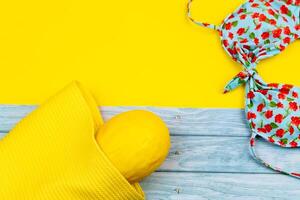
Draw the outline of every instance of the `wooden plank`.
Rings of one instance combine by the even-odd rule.
[[[204,109],[141,107],[101,107],[105,120],[118,113],[133,109],[141,109],[153,111],[162,117],[168,125],[172,134],[172,148],[166,161],[159,170],[142,182],[143,187],[149,200],[165,199],[192,200],[211,199],[246,200],[259,199],[263,200],[268,199],[298,199],[300,192],[299,188],[300,180],[276,173],[255,162],[250,156],[248,150],[248,141],[249,131],[245,123],[243,110],[237,109]],[[300,165],[297,166],[300,160],[300,150],[296,149],[285,149],[260,141],[257,146],[258,152],[262,157],[275,165],[300,171]],[[0,105],[0,137],[5,135],[19,120],[25,116],[35,108],[35,106],[14,106]]]
[[[172,135],[207,135],[230,136],[249,136],[249,130],[245,122],[244,110],[238,109],[206,109],[184,108],[172,108],[150,107],[101,107],[101,110],[105,119],[106,120],[119,113],[122,112],[134,109],[140,109],[152,111],[162,117],[162,118],[167,124]],[[19,120],[25,116],[35,108],[35,106],[24,106],[4,105],[0,105],[0,132],[8,132]]]
[[[211,173],[180,173],[160,172],[156,172],[141,183],[148,200],[205,200],[209,199],[236,200],[266,200],[275,199],[286,200],[299,199],[300,193],[300,183],[299,179],[293,178],[285,175],[269,174],[241,174]]]
[[[277,173],[256,162],[250,155],[248,149],[248,139],[244,137],[223,137],[201,136],[172,136],[171,140],[172,146],[168,156],[164,163],[157,171],[164,172],[201,172],[218,173],[222,172],[231,173]],[[258,154],[267,161],[275,165],[285,169],[289,169],[300,172],[300,149],[292,149],[282,148],[268,143],[260,139],[257,143]],[[0,134],[0,138],[6,134]]]
[[[249,138],[243,137],[224,137],[202,136],[172,136],[171,140],[172,142],[172,146],[169,155],[164,163],[159,170],[160,171],[210,172],[222,172],[245,173],[275,173],[274,171],[267,168],[253,159],[248,150]],[[300,172],[300,148],[283,148],[269,143],[260,138],[257,142],[257,152],[262,158],[275,166],[293,170]]]

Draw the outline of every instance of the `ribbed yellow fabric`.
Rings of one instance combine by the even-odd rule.
[[[140,200],[144,199],[144,194],[139,184],[130,185],[127,181],[111,163],[100,148],[95,140],[95,134],[103,122],[96,104],[91,94],[86,90],[77,82],[72,82],[67,86],[36,109],[18,123],[0,142],[0,200],[55,200],[59,199],[76,200]]]

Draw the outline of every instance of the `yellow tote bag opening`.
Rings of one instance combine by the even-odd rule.
[[[48,200],[61,199],[76,200],[99,199],[108,200],[112,199],[121,200],[140,200],[144,199],[144,194],[139,184],[130,185],[127,181],[111,163],[102,151],[95,140],[95,134],[101,126],[103,122],[96,103],[90,93],[86,90],[77,82],[72,82],[40,106],[17,124],[0,142],[0,199],[20,200],[21,199],[32,200],[39,199]]]

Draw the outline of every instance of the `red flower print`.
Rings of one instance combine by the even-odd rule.
[[[218,31],[220,36],[223,37],[223,35],[222,31]]]
[[[300,174],[298,173],[293,173],[295,172],[291,173],[292,175],[300,177]]]
[[[248,92],[247,97],[248,99],[252,99],[256,96],[255,95],[253,91],[249,91],[251,92]]]
[[[279,143],[281,146],[285,146],[285,145],[284,141],[280,140],[282,141],[279,141]]]
[[[265,106],[262,102],[261,105],[260,103],[257,107],[257,112],[262,112],[262,111]]]
[[[254,3],[250,6],[253,8],[255,8],[259,7],[259,4],[255,3]]]
[[[284,100],[285,99],[285,95],[281,93],[279,93],[278,96],[278,98]]]
[[[252,128],[255,128],[256,126],[256,125],[252,120],[251,123]]]
[[[288,89],[292,89],[293,87],[293,85],[289,84],[286,84],[282,85],[282,87]]]
[[[280,102],[277,103],[277,108],[283,108],[283,104]]]
[[[289,94],[290,90],[290,89],[286,87],[282,87],[279,91],[281,93],[285,94],[285,95]]]
[[[285,46],[284,46],[280,44],[279,46],[279,50],[282,51],[285,49]]]
[[[294,111],[297,111],[298,108],[298,104],[295,102],[289,102],[289,108]]]
[[[228,30],[230,30],[232,27],[232,23],[226,23],[225,25],[225,29]]]
[[[298,6],[300,5],[300,0],[296,0],[295,5]]]
[[[242,14],[241,16],[240,14],[240,19],[243,20],[248,16],[246,14]]]
[[[293,91],[292,94],[292,95],[294,98],[298,98],[298,93]]]
[[[291,126],[290,125],[289,130],[291,136],[294,132],[294,130],[293,126]]]
[[[298,32],[300,29],[300,24],[299,24],[295,26],[295,28]]]
[[[256,114],[251,112],[248,112],[247,114],[247,118],[248,120],[253,119],[257,118],[256,117]]]
[[[285,27],[284,30],[284,34],[289,35],[291,34],[291,31],[289,27]]]
[[[258,38],[254,38],[254,42],[257,46],[259,43],[259,39]],[[255,61],[254,58],[253,61]]]
[[[273,9],[268,9],[268,13],[273,16],[275,15],[275,13]]]
[[[279,38],[281,36],[282,30],[283,29],[278,28],[280,29],[273,30],[272,33],[274,38]]]
[[[266,129],[264,128],[258,128],[257,131],[261,133],[266,133]]]
[[[234,18],[234,15],[232,14],[227,18],[230,19]]]
[[[253,20],[254,19],[259,17],[259,13],[253,13],[252,16]],[[300,27],[299,26],[299,28],[300,28]]]
[[[271,110],[269,110],[265,112],[265,116],[268,120],[269,119],[273,116],[273,111]]]
[[[272,5],[268,2],[264,2],[266,3],[264,5],[268,7]]]
[[[237,52],[235,48],[231,48],[233,49],[229,48],[227,49],[230,54],[235,55]],[[237,60],[235,58],[232,59]]]
[[[226,47],[230,46],[229,45],[228,40],[223,40],[223,45]]]
[[[269,83],[268,85],[269,87],[278,88],[279,84],[277,83]]]
[[[289,143],[292,148],[296,148],[298,145],[298,143],[294,141],[293,141]]]
[[[254,146],[254,138],[251,138],[250,141],[250,145],[253,146]]]
[[[247,54],[246,53],[242,53],[242,57],[245,59],[247,59]]]
[[[271,94],[268,94],[267,98],[269,98],[267,99],[271,101],[273,97],[272,96]]]
[[[248,75],[244,72],[239,72],[237,76],[238,77],[242,79],[246,78],[247,76]]]
[[[268,133],[271,132],[272,128],[273,127],[269,124],[266,124],[264,127],[267,133],[268,131]]]
[[[276,26],[277,22],[276,20],[272,19],[270,19],[269,22],[271,25]]]
[[[289,37],[287,37],[283,39],[283,41],[285,44],[289,44],[291,40]]]
[[[281,114],[277,114],[275,117],[275,122],[277,123],[281,123],[283,119],[283,115]]]
[[[264,39],[264,40],[270,37],[270,36],[269,32],[265,32],[261,34],[262,39]]]
[[[258,30],[262,27],[262,23],[260,23],[256,25],[255,30]]]
[[[278,129],[276,132],[276,136],[280,138],[282,138],[285,132],[284,129]]]
[[[268,141],[272,143],[274,143],[275,142],[273,138],[272,137],[268,137]]]
[[[232,39],[233,39],[234,36],[233,33],[229,32],[228,35],[229,38]]]
[[[288,14],[289,12],[288,6],[287,8],[285,5],[282,5],[280,8],[281,13],[284,14]]]
[[[245,10],[242,8],[240,8],[237,13],[238,14],[240,14],[244,12]]]
[[[245,33],[245,29],[244,28],[240,28],[237,30],[237,34],[240,36]]]
[[[266,21],[267,18],[264,14],[260,14],[259,17],[259,21],[262,21],[260,22],[265,21]]]
[[[263,89],[257,91],[261,93],[261,94],[266,95],[268,91],[269,90]]]
[[[254,55],[253,54],[252,63],[255,63],[258,57]],[[259,39],[257,38],[254,39],[255,43],[258,43],[259,41]],[[257,41],[255,40],[257,39]]]
[[[293,0],[286,0],[286,4],[289,5],[291,5],[293,2]]]
[[[240,43],[247,43],[249,41],[245,38],[241,40],[240,39]]]
[[[291,117],[291,124],[292,124],[298,127],[300,124],[300,117],[296,117],[295,116]],[[300,136],[300,135],[299,134],[299,136]]]

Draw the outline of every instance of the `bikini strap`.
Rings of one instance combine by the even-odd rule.
[[[209,28],[216,30],[219,30],[219,26],[213,24],[201,22],[195,20],[192,16],[191,11],[191,7],[193,0],[189,0],[187,6],[187,17],[194,23],[200,26],[206,27]]]
[[[255,148],[255,139],[257,135],[257,133],[253,132],[250,139],[250,143],[249,146],[250,152],[253,158],[257,161],[263,164],[267,167],[270,168],[275,171],[288,175],[298,178],[300,178],[300,173],[294,172],[289,171],[281,169],[281,168],[273,166],[267,162],[266,162],[261,158],[257,155],[254,146]]]

